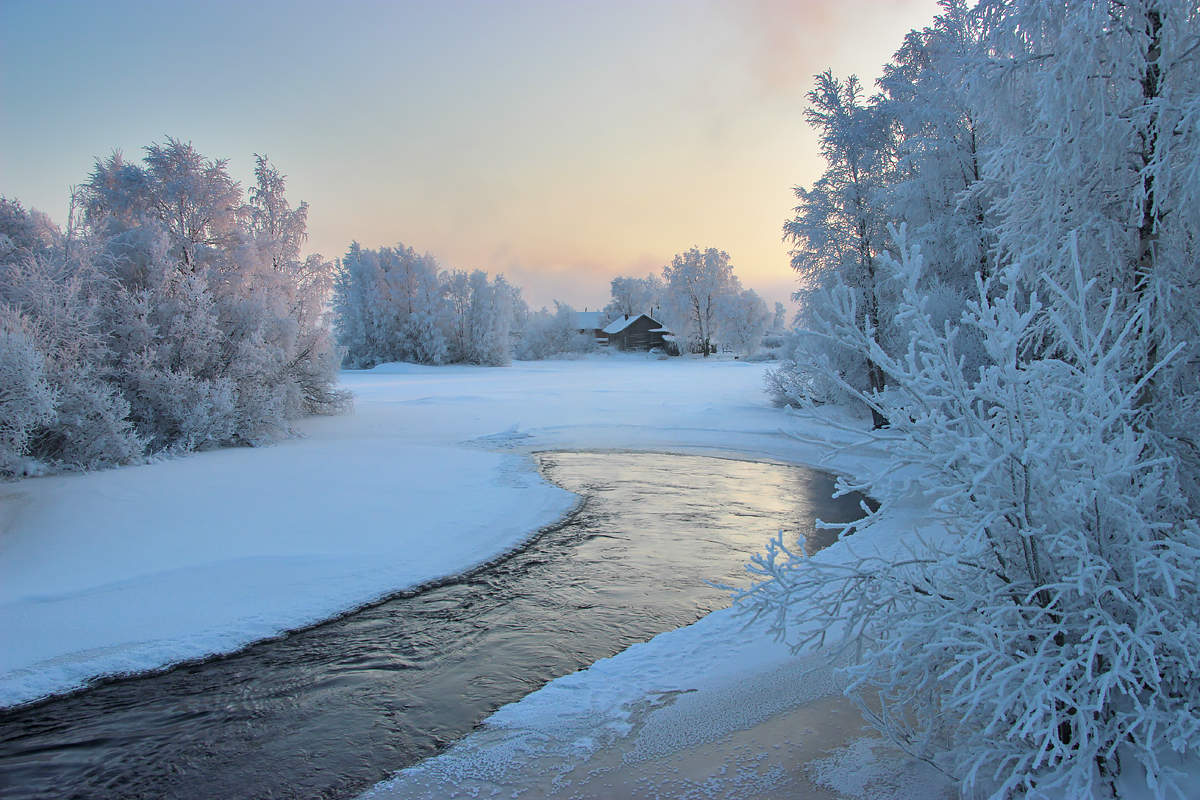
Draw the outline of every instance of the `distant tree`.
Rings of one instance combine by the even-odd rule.
[[[593,349],[595,345],[590,334],[580,333],[576,326],[576,313],[570,306],[556,301],[554,312],[544,308],[529,315],[524,332],[517,350],[517,356],[524,360],[538,360],[564,354],[583,353]]]
[[[712,350],[718,327],[722,318],[722,307],[731,298],[740,293],[741,287],[735,276],[727,253],[713,248],[702,251],[695,247],[675,256],[671,264],[664,268],[665,297],[663,306],[667,324],[682,342],[691,342],[695,350],[707,356]]]
[[[751,289],[744,289],[736,294],[732,294],[727,297],[721,309],[721,328],[724,341],[738,352],[747,356],[751,355],[759,348],[771,320],[771,315],[761,297]]]
[[[335,281],[333,302],[338,342],[345,351],[345,364],[352,368],[363,368],[389,361],[406,361],[429,364],[461,362],[503,366],[511,362],[514,321],[524,323],[525,309],[519,290],[499,276],[490,281],[485,272],[439,271],[436,260],[401,244],[373,251],[354,243],[341,261]]]
[[[466,321],[467,332],[465,360],[474,363],[493,366],[506,366],[511,363],[512,355],[511,333],[512,315],[512,296],[511,287],[501,275],[489,282],[487,274],[479,269],[469,276],[470,298]]]
[[[781,332],[785,330],[787,326],[786,319],[786,309],[782,302],[775,301],[771,325],[770,329],[774,332]]]
[[[665,290],[664,284],[658,276],[651,274],[644,278],[618,277],[611,280],[611,299],[604,311],[610,317],[634,316],[644,313],[653,315],[655,309],[661,305]]]

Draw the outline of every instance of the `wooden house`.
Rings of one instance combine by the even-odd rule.
[[[624,315],[610,322],[603,330],[609,345],[622,350],[649,350],[655,347],[663,347],[666,343],[664,337],[669,334],[660,323],[646,314]]]

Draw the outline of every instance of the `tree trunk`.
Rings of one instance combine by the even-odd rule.
[[[1159,334],[1153,317],[1155,302],[1153,280],[1156,264],[1159,212],[1156,203],[1154,176],[1149,169],[1154,159],[1157,146],[1157,110],[1151,109],[1145,130],[1140,133],[1143,194],[1143,215],[1138,231],[1138,250],[1134,266],[1133,299],[1135,306],[1144,310],[1141,337],[1146,344],[1142,362],[1139,366],[1139,378],[1146,376],[1154,367],[1158,359]],[[1146,12],[1146,31],[1149,37],[1142,80],[1143,101],[1149,107],[1160,96],[1161,70],[1158,62],[1161,55],[1161,12],[1152,8]],[[1146,381],[1137,399],[1138,406],[1143,407],[1151,403],[1155,394],[1153,378]]]

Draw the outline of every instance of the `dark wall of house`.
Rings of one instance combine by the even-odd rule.
[[[660,323],[643,316],[634,321],[629,327],[617,334],[609,335],[609,344],[623,350],[646,350],[664,345],[663,334],[652,331],[662,327]]]

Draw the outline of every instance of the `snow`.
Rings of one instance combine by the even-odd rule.
[[[644,314],[630,315],[614,320],[607,325],[603,330],[607,334],[612,335],[617,334],[623,331],[639,319],[643,317],[651,319]]]
[[[827,656],[811,653],[797,654],[771,636],[763,619],[750,622],[735,609],[724,609],[682,629],[670,631],[554,682],[491,715],[481,728],[436,757],[401,772],[363,794],[362,800],[459,797],[711,797],[768,798],[794,796],[882,800],[895,797],[951,798],[955,788],[936,770],[865,734],[859,713],[843,700]],[[888,463],[876,446],[857,442],[852,421],[832,409],[821,417],[770,408],[735,407],[721,429],[705,426],[663,428],[662,438],[676,437],[673,445],[657,441],[651,449],[677,449],[689,442],[713,453],[807,464],[858,475],[877,475]],[[899,533],[921,521],[927,532],[926,501],[909,487],[911,475],[893,474],[887,480],[902,499],[890,507],[888,531]],[[885,555],[899,551],[898,540],[860,540],[837,543],[813,557],[838,564],[866,552]],[[732,362],[714,362],[723,375]]]
[[[390,364],[340,377],[357,398],[352,414],[305,421],[302,437],[273,447],[209,452],[138,467],[0,485],[0,665],[0,703],[13,705],[77,687],[96,676],[153,669],[234,649],[490,560],[569,511],[577,498],[541,479],[527,454],[546,449],[612,449],[721,455],[862,472],[882,462],[878,450],[846,449],[824,464],[840,434],[769,404],[762,389],[766,365],[711,358],[658,359],[637,354],[603,353],[572,361],[520,362],[508,368]],[[400,777],[410,788],[450,775],[452,785],[490,775],[537,793],[538,782],[592,759],[609,759],[622,771],[704,747],[720,749],[730,737],[808,711],[837,693],[826,664],[795,659],[784,646],[726,610],[558,680],[493,715],[482,729],[437,758]],[[765,796],[778,784],[758,776]],[[380,786],[374,796],[408,796]],[[816,441],[782,435],[781,429],[804,433]]]
[[[602,327],[601,323],[604,318],[603,312],[597,311],[576,311],[574,314],[574,325],[577,330],[591,330],[598,329]]]
[[[267,448],[218,450],[136,467],[34,479],[0,486],[0,705],[14,705],[78,687],[98,676],[141,671],[230,651],[492,559],[568,512],[577,499],[539,477],[525,451],[561,447],[727,451],[749,435],[772,439],[778,413],[762,399],[762,367],[734,362],[661,361],[617,355],[582,360],[520,363],[510,368],[432,367],[398,364],[342,374],[342,384],[358,396],[353,414],[303,422],[303,437]]]
[[[0,550],[0,699],[8,705],[77,686],[95,675],[144,670],[238,648],[250,642],[328,618],[399,589],[419,584],[492,558],[566,512],[574,502],[569,493],[546,485],[521,458],[474,449],[409,445],[384,437],[351,439],[312,438],[258,450],[226,450],[135,468],[29,481],[0,489],[0,502],[5,511]]]

